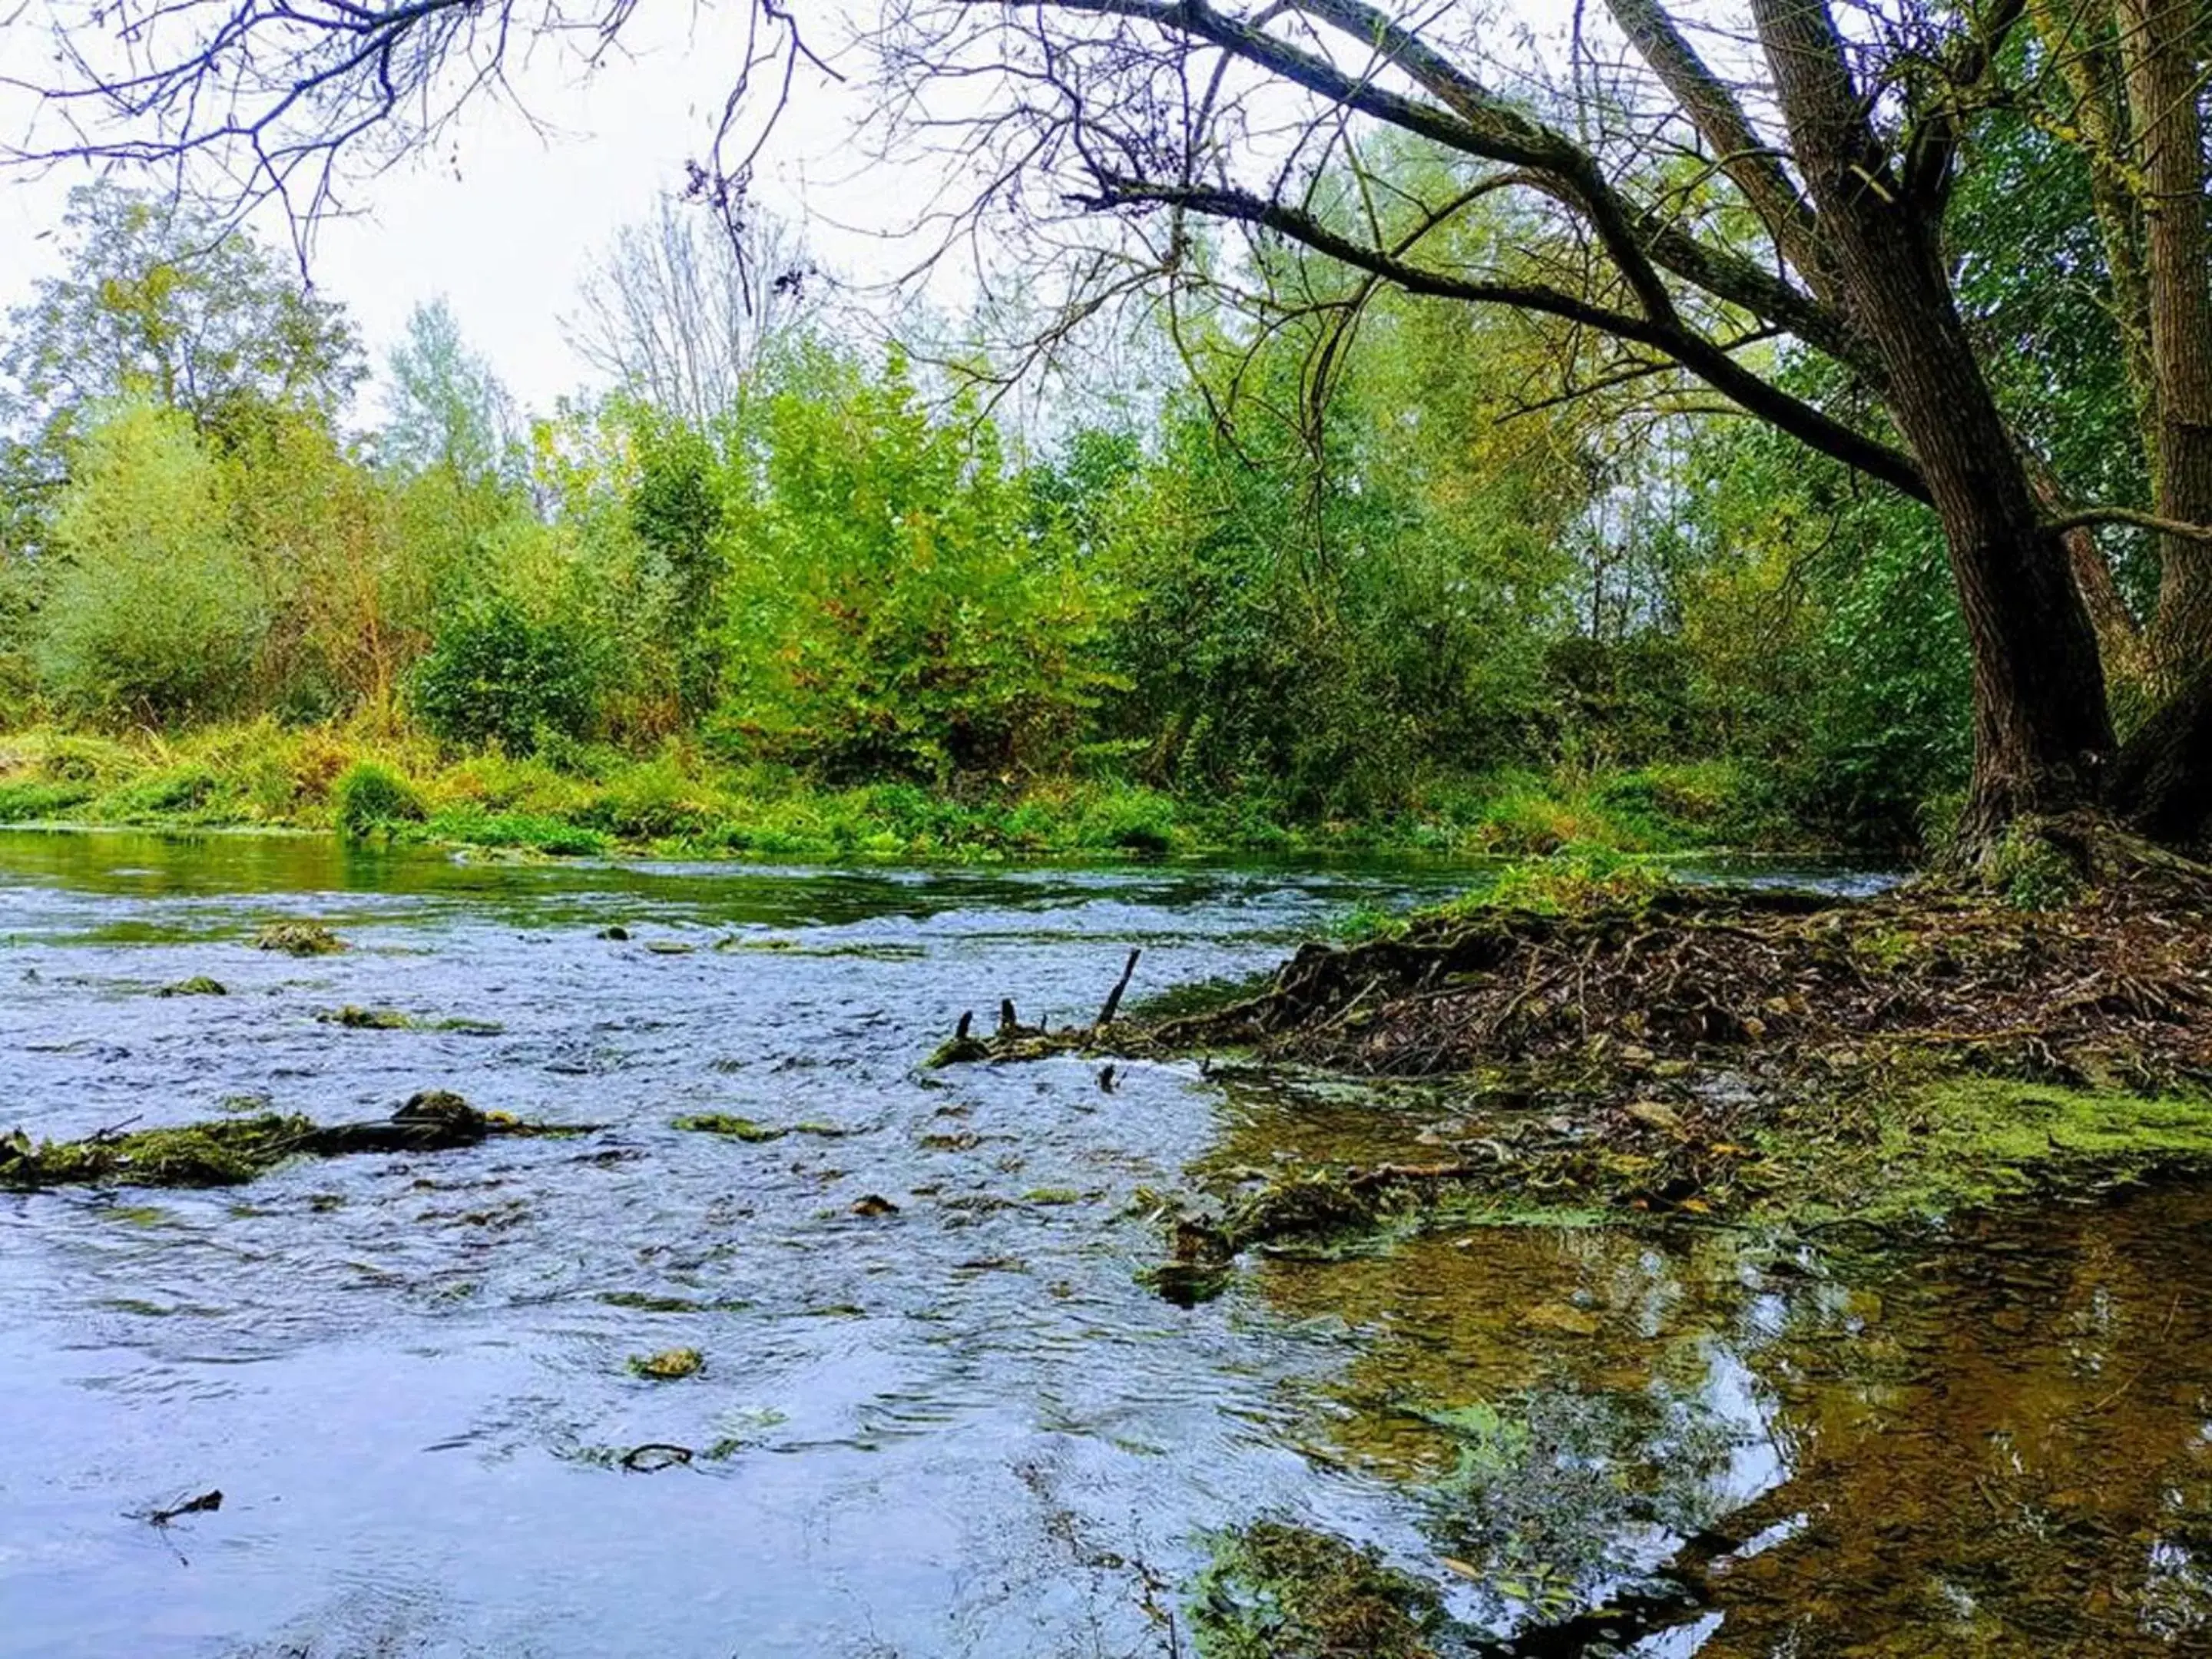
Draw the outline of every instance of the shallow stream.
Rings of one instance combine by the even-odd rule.
[[[2212,1651],[2212,1194],[2175,1191],[1881,1244],[1843,1231],[1808,1246],[1727,1231],[1483,1231],[1341,1259],[1255,1261],[1219,1300],[1181,1309],[1137,1282],[1160,1245],[1142,1205],[1190,1169],[1420,1141],[1449,1102],[1334,1103],[1184,1066],[1124,1065],[1110,1093],[1085,1062],[917,1072],[963,1009],[1086,1019],[1138,945],[1137,994],[1257,972],[1347,908],[1434,897],[1467,878],[1421,868],[824,872],[730,866],[511,866],[343,850],[319,840],[0,833],[0,1126],[60,1138],[273,1108],[334,1122],[380,1117],[422,1087],[586,1133],[432,1154],[297,1162],[243,1189],[0,1194],[0,1653],[33,1655],[548,1655],[1161,1656],[1194,1651],[1186,1603],[1216,1530],[1268,1516],[1344,1534],[1437,1585],[1471,1631],[1524,1635],[1627,1583],[1705,1529],[1727,1534],[1705,1606],[1633,1641],[1650,1656]],[[251,948],[272,921],[324,922],[353,948],[307,960]],[[754,1142],[671,1126],[704,1111],[794,1132]],[[697,1376],[651,1381],[629,1360],[680,1346],[705,1356]],[[316,1018],[348,1005],[416,1016],[416,1030],[356,1030]],[[690,1462],[644,1474],[621,1459],[656,1442],[690,1449]],[[214,1488],[222,1506],[155,1527],[143,1517]],[[202,974],[228,995],[154,994]]]

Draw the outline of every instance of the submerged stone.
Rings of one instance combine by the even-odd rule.
[[[279,951],[300,957],[340,953],[350,947],[324,925],[317,923],[281,923],[264,927],[254,940],[255,948],[264,951]]]
[[[703,1354],[696,1348],[678,1347],[666,1350],[647,1356],[632,1356],[628,1363],[632,1372],[642,1377],[659,1381],[683,1379],[696,1375],[703,1368]]]
[[[208,975],[195,975],[186,979],[162,987],[155,994],[161,998],[204,995],[228,995],[227,987]]]

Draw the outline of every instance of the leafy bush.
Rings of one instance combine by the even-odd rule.
[[[770,408],[764,492],[735,530],[746,550],[727,577],[732,596],[720,732],[735,747],[815,767],[837,780],[944,779],[960,772],[1030,770],[1060,764],[1073,750],[1095,695],[1111,682],[1095,650],[1117,603],[1105,572],[1089,566],[1064,520],[1043,509],[1024,477],[1006,466],[993,426],[967,409],[933,416],[896,362],[878,377],[827,355],[812,359]]]
[[[1085,814],[1081,830],[1084,844],[1158,856],[1170,851],[1176,842],[1177,831],[1176,805],[1172,798],[1150,790],[1130,788],[1109,793]]]
[[[173,723],[234,707],[247,692],[267,617],[253,568],[233,542],[223,473],[184,418],[174,412],[132,403],[94,430],[84,445],[52,528],[52,555],[58,568],[40,616],[39,666],[44,686],[59,702],[94,717]]]
[[[1492,907],[1527,910],[1548,915],[1570,915],[1643,903],[1666,885],[1666,876],[1647,862],[1601,849],[1571,849],[1545,859],[1510,865],[1499,872],[1493,884],[1477,902]]]
[[[597,642],[582,626],[567,619],[534,617],[514,599],[494,592],[460,605],[441,619],[432,648],[416,671],[413,701],[426,725],[441,738],[459,744],[496,744],[512,755],[527,755],[536,749],[543,732],[581,738],[594,723],[602,665]]]
[[[395,771],[373,762],[357,762],[337,778],[331,792],[334,820],[342,835],[356,840],[398,824],[422,820],[426,815],[424,805],[412,787]]]

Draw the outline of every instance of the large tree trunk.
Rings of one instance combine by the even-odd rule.
[[[2212,524],[2212,265],[2208,265],[2206,167],[2200,113],[2195,7],[2183,0],[2118,0],[2115,9],[2129,104],[2144,240],[2152,428],[2148,435],[2155,508],[2161,517],[2192,524]],[[2169,534],[2161,538],[2161,584],[2157,613],[2150,631],[2153,661],[2161,690],[2185,693],[2212,655],[2212,544]]]
[[[2110,792],[2112,808],[2144,836],[2171,847],[2201,850],[2212,815],[2212,670],[2205,670],[2160,708],[2130,739],[2114,767]]]
[[[1867,102],[1852,78],[1841,39],[1823,0],[1753,0],[1753,15],[1843,298],[1887,368],[1886,404],[1920,465],[1942,523],[1972,653],[1975,748],[1972,787],[1960,836],[1969,857],[1993,845],[2021,817],[2060,816],[2097,804],[2115,745],[2095,636],[2060,538],[2044,527],[2027,473],[1974,357],[1954,302],[1939,244],[1938,214],[1890,168],[1866,121]]]

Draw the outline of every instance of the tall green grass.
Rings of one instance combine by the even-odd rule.
[[[1264,795],[1181,794],[1113,777],[1059,777],[937,791],[904,781],[830,787],[787,767],[720,763],[699,745],[675,741],[646,756],[594,744],[561,742],[520,758],[495,750],[453,755],[416,732],[367,723],[291,727],[265,718],[167,738],[148,733],[118,739],[42,726],[0,737],[0,821],[45,820],[102,824],[284,827],[395,840],[447,842],[568,854],[636,848],[686,856],[914,860],[1065,856],[1163,857],[1203,853],[1388,850],[1463,856],[1540,857],[1569,848],[1650,854],[1709,847],[1787,844],[1787,828],[1759,816],[1746,778],[1727,766],[1660,768],[1595,776],[1513,772],[1486,779],[1440,779],[1410,811],[1372,821],[1294,823]]]

